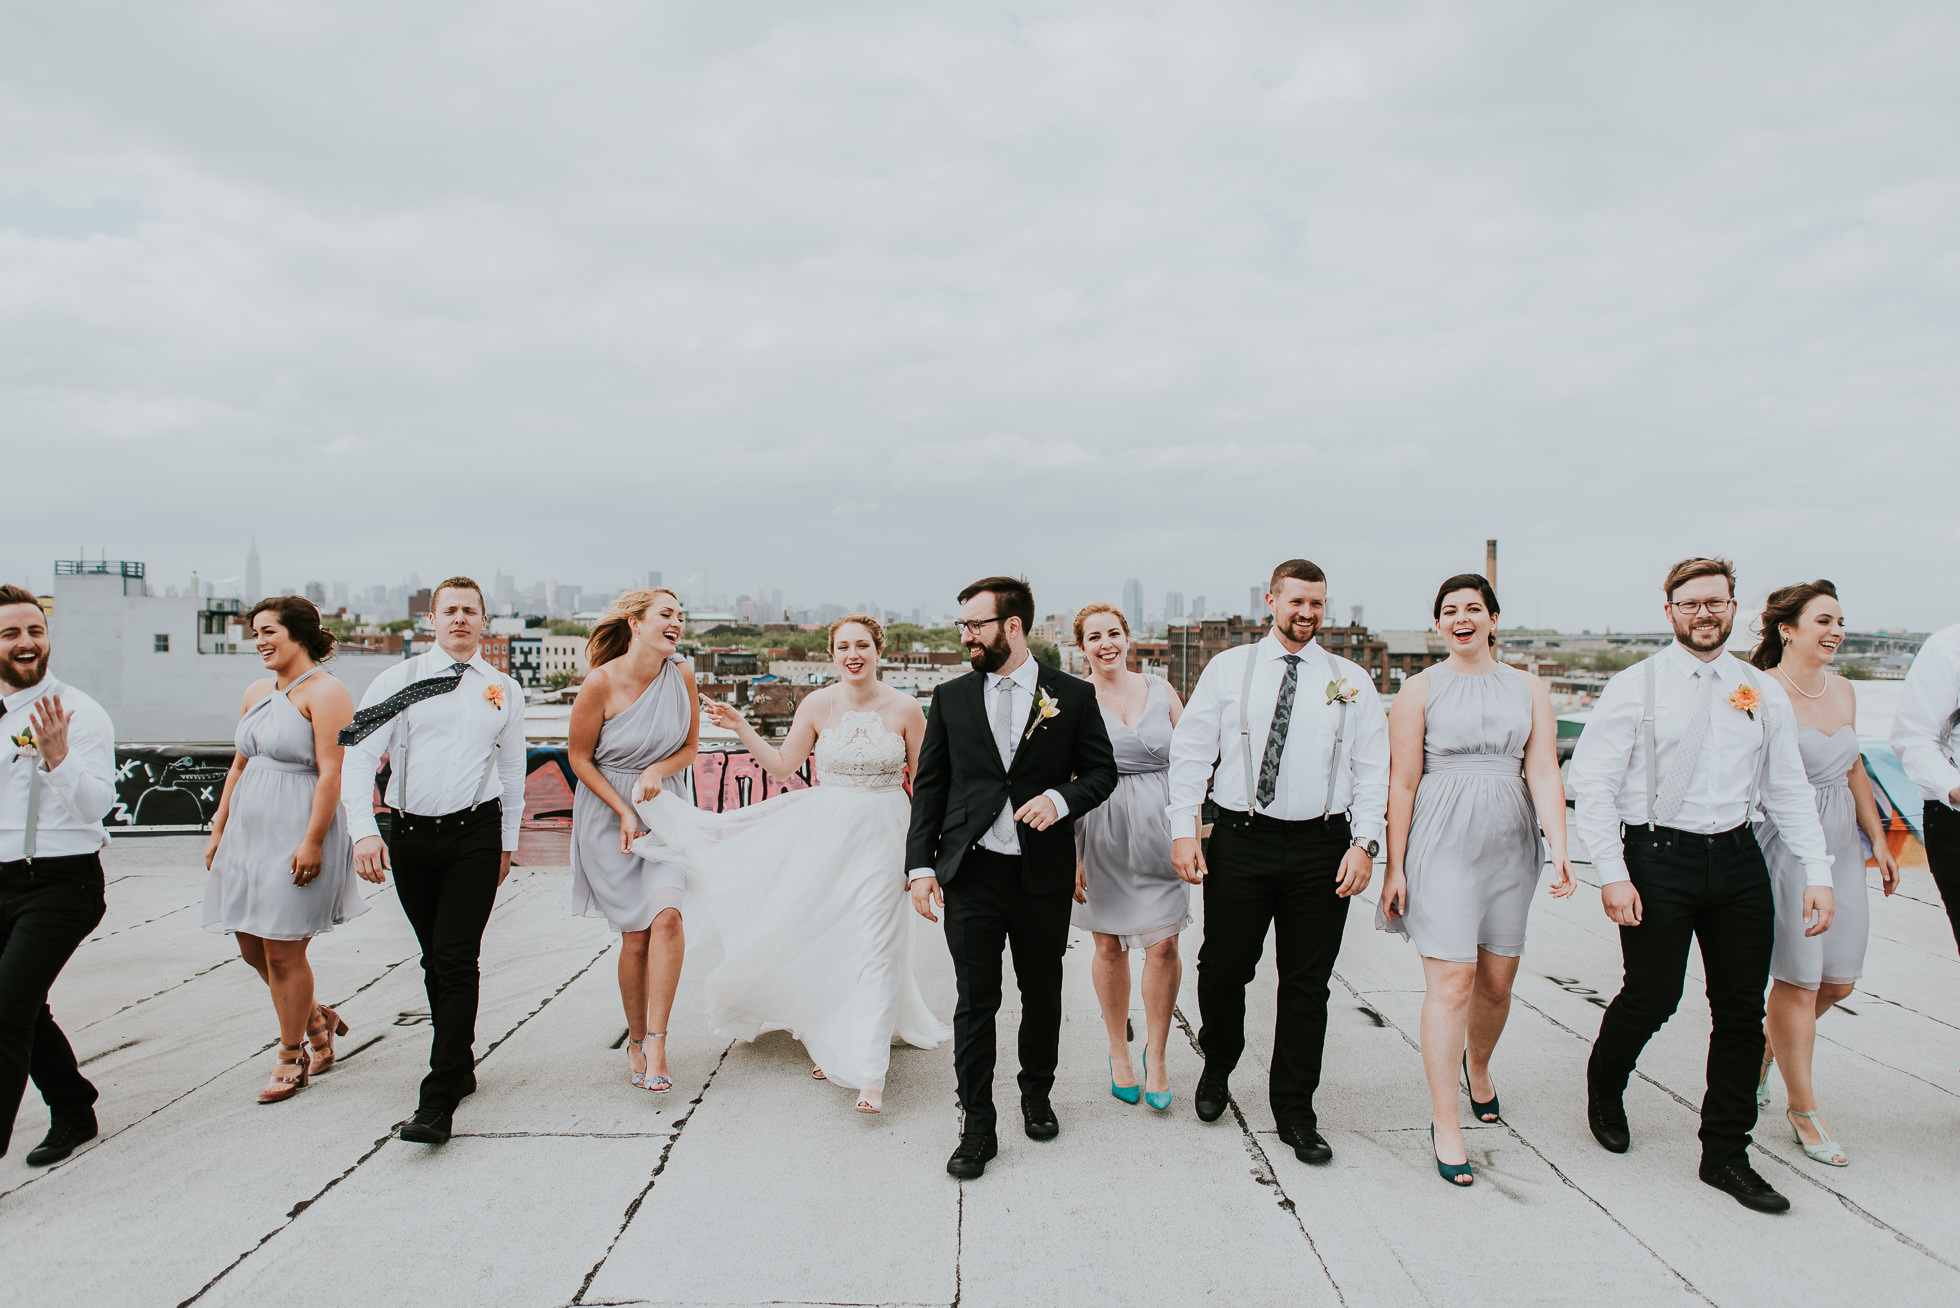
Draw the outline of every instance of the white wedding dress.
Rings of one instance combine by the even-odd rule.
[[[935,1048],[951,1031],[926,1007],[914,970],[914,940],[919,927],[907,893],[904,860],[911,802],[901,786],[907,755],[906,744],[874,711],[846,712],[820,733],[812,755],[819,784],[728,813],[709,813],[672,794],[661,792],[636,806],[649,832],[634,843],[636,852],[686,871],[690,908],[703,911],[723,946],[723,960],[705,983],[710,1019],[718,1034],[748,1041],[767,1030],[787,1030],[801,1042],[829,1080],[853,1089],[882,1091],[894,1038],[921,1048]]]

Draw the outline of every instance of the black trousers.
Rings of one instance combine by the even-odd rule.
[[[1701,835],[1664,828],[1627,827],[1623,838],[1627,867],[1642,904],[1641,925],[1620,928],[1624,967],[1624,985],[1604,1013],[1588,1066],[1589,1085],[1601,1093],[1621,1096],[1645,1045],[1675,1011],[1682,993],[1690,941],[1699,941],[1712,1017],[1700,1135],[1704,1162],[1731,1162],[1744,1158],[1757,1116],[1755,1090],[1764,1044],[1764,1014],[1774,930],[1774,906],[1768,869],[1751,829],[1745,825],[1724,833]]]
[[[46,1000],[53,983],[73,953],[105,913],[104,878],[98,854],[0,863],[0,1154],[4,1154],[30,1076],[55,1118],[89,1109],[99,1096],[95,1087],[80,1073],[72,1047],[52,1016]]]
[[[1023,885],[1021,859],[974,847],[964,855],[956,877],[945,885],[945,934],[956,972],[957,1001],[953,1024],[956,1082],[967,1130],[993,1131],[998,1120],[992,1090],[997,1059],[996,1017],[1002,1002],[1002,950],[1011,949],[1022,1009],[1019,1031],[1019,1090],[1025,1096],[1047,1099],[1055,1081],[1062,1011],[1063,956],[1067,947],[1071,898],[1066,892],[1029,893]]]
[[[450,1111],[476,1088],[473,1046],[479,998],[481,939],[494,905],[501,859],[501,817],[498,803],[493,802],[438,818],[399,813],[394,816],[390,851],[398,898],[418,938],[433,1029],[429,1073],[420,1086],[420,1106],[437,1111]]]
[[[1245,1046],[1245,988],[1254,977],[1269,926],[1275,930],[1278,974],[1278,1009],[1269,1086],[1270,1105],[1277,1120],[1318,1128],[1313,1101],[1321,1076],[1331,973],[1339,950],[1350,901],[1337,893],[1338,867],[1351,842],[1346,814],[1305,822],[1290,822],[1220,809],[1208,844],[1204,885],[1204,937],[1199,952],[1197,989],[1201,1020],[1200,1044],[1208,1071],[1229,1073],[1237,1064]]]
[[[1960,945],[1960,813],[1938,801],[1926,800],[1923,804],[1923,825],[1929,868],[1938,887],[1956,939],[1956,945]]]

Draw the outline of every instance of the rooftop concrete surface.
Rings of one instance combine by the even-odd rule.
[[[1274,1012],[1270,954],[1251,995],[1249,1056],[1232,1082],[1237,1111],[1208,1126],[1192,1114],[1195,961],[1203,923],[1187,932],[1183,994],[1169,1058],[1176,1101],[1167,1115],[1111,1098],[1084,936],[1071,940],[1056,1141],[1039,1145],[1010,1130],[984,1179],[959,1184],[942,1171],[957,1132],[950,1050],[896,1050],[882,1117],[853,1114],[848,1090],[811,1080],[801,1048],[780,1033],[733,1047],[706,1029],[700,989],[715,951],[698,926],[669,1037],[675,1093],[653,1097],[628,1085],[611,932],[570,912],[566,868],[518,868],[504,888],[486,938],[478,1092],[456,1115],[457,1138],[438,1150],[394,1140],[425,1066],[428,1030],[414,940],[389,889],[370,889],[372,912],[314,941],[319,993],[351,1023],[340,1066],[284,1105],[257,1106],[275,1034],[268,998],[227,938],[200,930],[200,838],[119,838],[107,851],[109,913],[58,982],[52,1006],[101,1089],[101,1136],[62,1165],[29,1171],[20,1159],[46,1128],[45,1110],[31,1088],[0,1171],[0,1284],[18,1304],[815,1304],[1002,1305],[1199,1301],[1239,1305],[1594,1304],[1835,1305],[1884,1295],[1889,1308],[1960,1301],[1960,960],[1928,875],[1909,869],[1900,895],[1875,903],[1867,985],[1822,1023],[1816,1061],[1822,1105],[1854,1159],[1844,1170],[1809,1163],[1781,1128],[1782,1087],[1758,1134],[1758,1166],[1795,1204],[1787,1216],[1762,1217],[1697,1182],[1695,1125],[1708,1023],[1696,963],[1680,1012],[1651,1046],[1627,1099],[1636,1143],[1625,1157],[1602,1152],[1583,1121],[1584,1053],[1619,976],[1618,945],[1590,884],[1569,901],[1538,900],[1510,1024],[1494,1066],[1506,1122],[1467,1132],[1478,1184],[1459,1193],[1435,1176],[1416,1038],[1421,968],[1406,942],[1374,932],[1372,895],[1354,906],[1335,984],[1320,1113],[1336,1159],[1310,1169],[1277,1142],[1263,1082]],[[928,1000],[949,1014],[953,982],[942,944],[921,950]],[[1013,1012],[1003,1022],[999,1100],[1012,1122]]]

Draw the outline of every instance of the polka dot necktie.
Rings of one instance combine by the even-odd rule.
[[[339,731],[338,742],[343,747],[357,743],[415,703],[454,691],[460,685],[468,663],[456,662],[446,675],[428,678],[415,682],[381,702],[357,712],[348,726]]]

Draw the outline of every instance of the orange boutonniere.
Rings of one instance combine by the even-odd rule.
[[[494,683],[486,688],[483,698],[495,708],[502,709],[504,701],[504,687],[499,683]]]
[[[1756,710],[1761,706],[1761,696],[1753,686],[1745,683],[1737,688],[1729,697],[1728,701],[1731,706],[1746,713],[1753,722]]]

